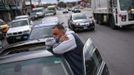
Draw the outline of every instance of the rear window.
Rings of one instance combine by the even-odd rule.
[[[87,19],[86,15],[82,14],[83,15],[75,15],[71,18],[73,18],[73,20],[85,19]]]
[[[0,65],[0,75],[70,75],[66,72],[68,71],[66,70],[64,65],[61,59],[56,57],[48,57],[46,58],[42,58],[34,59],[23,61],[12,63],[4,64]]]
[[[39,39],[43,38],[52,37],[52,31],[51,30],[53,26],[46,26],[42,27],[35,27],[32,31],[30,36],[30,40],[31,38],[32,40],[35,39]]]

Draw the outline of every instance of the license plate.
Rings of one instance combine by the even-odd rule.
[[[21,39],[21,37],[19,36],[17,36],[16,39]]]

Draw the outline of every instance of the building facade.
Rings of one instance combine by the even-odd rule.
[[[7,22],[12,21],[10,20],[14,19],[15,16],[19,15],[24,14],[23,6],[24,7],[25,7],[25,3],[23,2],[26,0],[0,0],[0,19],[2,19]]]

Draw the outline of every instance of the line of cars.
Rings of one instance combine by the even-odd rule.
[[[56,7],[54,6],[48,6],[47,8],[41,7],[33,8],[30,14],[30,18],[33,20],[40,18],[42,18],[46,16],[55,15],[56,15]]]
[[[69,8],[67,9],[63,9],[62,13],[64,14],[70,12],[68,11],[72,11],[74,13],[80,13],[82,11],[78,8],[71,8],[73,9]]]
[[[14,20],[9,24],[13,25],[13,28],[11,29],[8,30],[10,31],[6,34],[9,35],[11,34],[9,32],[13,31],[14,32],[10,35],[19,34],[16,36],[20,36],[20,33],[23,35],[23,33],[28,33],[26,29],[25,31],[26,27],[32,28],[30,29],[32,30],[27,30],[31,32],[30,33],[26,41],[14,43],[14,44],[9,45],[6,47],[0,50],[0,75],[19,75],[17,74],[26,75],[31,75],[29,74],[36,75],[74,75],[72,70],[71,69],[69,64],[63,57],[59,57],[55,56],[47,50],[49,47],[55,43],[55,40],[52,34],[51,30],[53,26],[58,24],[62,24],[64,23],[60,21],[59,18],[55,17],[47,17],[43,19],[42,18],[42,23],[34,26],[32,26],[32,21],[28,18],[20,18],[16,20]],[[83,51],[83,56],[84,74],[82,75],[109,75],[109,71],[107,66],[106,64],[102,58],[98,50],[93,43],[94,42],[90,39],[88,39],[84,46]],[[66,32],[74,32],[68,28],[66,28]],[[22,27],[18,30],[17,28],[15,29],[16,25]],[[87,24],[86,22],[89,24],[89,20],[85,22],[84,23],[84,25]],[[82,23],[83,23],[83,19],[82,19]],[[21,39],[20,37],[17,38]],[[20,32],[18,32],[18,31],[20,30]],[[16,31],[17,31],[17,33],[15,32]],[[22,37],[23,38],[26,36]],[[23,27],[24,25],[24,29]],[[80,16],[80,13],[79,14]],[[85,20],[85,17],[84,19]],[[80,24],[81,26],[81,23]]]

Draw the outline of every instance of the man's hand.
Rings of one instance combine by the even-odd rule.
[[[60,42],[61,42],[65,41],[69,39],[67,36],[68,35],[65,35],[60,38]]]

